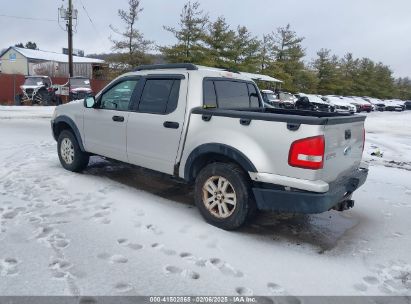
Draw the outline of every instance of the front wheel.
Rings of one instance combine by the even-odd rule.
[[[196,179],[195,186],[195,202],[205,220],[213,225],[226,230],[232,230],[240,227],[254,214],[255,206],[249,180],[243,170],[234,164],[228,163],[211,163],[201,170]]]
[[[66,169],[73,172],[79,172],[83,170],[87,167],[89,160],[89,155],[81,150],[76,138],[71,131],[65,130],[60,133],[58,140],[58,154],[61,165]]]

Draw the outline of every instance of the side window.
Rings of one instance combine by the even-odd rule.
[[[214,86],[214,82],[211,80],[205,80],[204,83],[203,91],[204,93],[204,98],[203,103],[205,106],[212,107],[217,107],[217,100]]]
[[[179,96],[180,80],[174,79],[148,79],[145,84],[139,105],[138,111],[141,112],[159,114],[167,114],[172,112],[176,109],[178,101]]]
[[[247,83],[243,82],[235,81],[229,81],[223,80],[225,81],[214,81],[217,96],[218,106],[220,108],[246,108],[250,106],[249,94],[248,92]]]
[[[128,110],[132,95],[138,81],[139,80],[127,80],[117,84],[102,95],[100,109],[120,110]]]
[[[259,107],[260,105],[258,93],[255,86],[252,84],[248,84],[249,95],[250,103],[250,107]]]

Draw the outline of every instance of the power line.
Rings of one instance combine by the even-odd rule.
[[[95,31],[100,37],[101,39],[101,36],[95,24],[89,14],[85,6],[82,1],[83,0],[79,0],[83,9],[85,12],[91,24],[92,24],[93,28]]]
[[[28,17],[18,16],[8,15],[0,14],[0,17],[3,17],[17,19],[27,20],[42,21],[52,22],[56,22],[58,20],[52,19],[40,18],[36,18]]]

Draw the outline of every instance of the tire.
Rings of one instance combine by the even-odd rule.
[[[78,143],[76,138],[71,131],[63,130],[60,134],[58,138],[58,144],[57,146],[59,159],[62,166],[67,170],[74,172],[80,172],[84,170],[87,166],[89,161],[89,155],[81,150]]]
[[[251,184],[246,174],[241,168],[234,164],[230,163],[211,163],[202,169],[196,178],[194,194],[195,198],[195,202],[202,215],[208,223],[225,230],[233,230],[240,227],[255,214],[256,207],[251,189]],[[208,208],[206,206],[209,199]]]

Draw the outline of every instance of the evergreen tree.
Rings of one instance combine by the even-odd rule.
[[[179,28],[164,26],[164,29],[172,33],[177,40],[177,44],[170,47],[159,47],[168,62],[184,62],[201,63],[204,61],[205,55],[204,41],[206,36],[206,30],[209,20],[208,15],[203,12],[200,8],[200,2],[193,2],[189,1],[184,6],[180,15]]]
[[[338,57],[331,55],[331,50],[327,49],[322,49],[317,52],[317,59],[314,59],[313,66],[317,73],[318,81],[317,92],[324,95],[329,94],[341,94],[342,89],[340,81],[341,79],[340,69]]]
[[[211,23],[208,28],[208,32],[204,40],[206,49],[206,55],[205,64],[210,66],[226,68],[230,68],[231,57],[231,46],[233,45],[235,37],[235,32],[231,30],[224,17],[218,17],[217,20]]]
[[[260,43],[258,39],[244,26],[238,26],[237,31],[232,43],[231,48],[230,54],[231,60],[231,67],[236,70],[251,72],[256,72],[258,63]]]
[[[260,40],[259,61],[259,73],[263,73],[274,60],[274,56],[273,52],[274,48],[273,42],[273,38],[271,34],[266,34],[268,35],[263,35],[263,37],[261,41]]]
[[[15,44],[15,47],[24,48],[29,49],[38,50],[37,44],[34,42],[28,41],[24,46],[24,44],[20,42],[20,43]]]
[[[29,41],[25,44],[25,48],[28,49],[38,50],[37,44],[34,42]]]
[[[270,75],[282,79],[288,79],[284,84],[283,88],[290,91],[295,92],[301,90],[300,84],[298,80],[304,78],[301,76],[306,76],[309,74],[303,75],[301,73],[305,68],[303,60],[305,55],[305,51],[301,44],[304,39],[303,37],[298,37],[295,31],[291,30],[291,26],[289,24],[285,27],[278,27],[275,32],[272,33],[273,41],[272,47],[273,47],[272,53],[274,54],[275,62],[272,62],[267,68]]]

